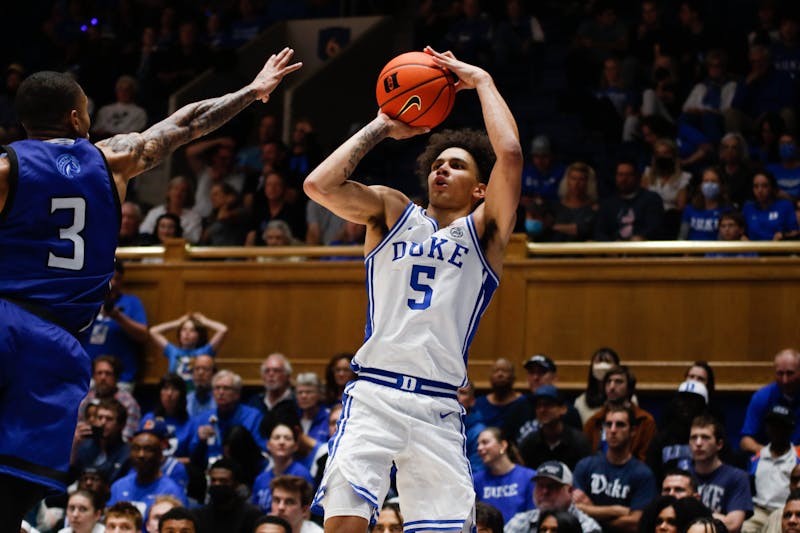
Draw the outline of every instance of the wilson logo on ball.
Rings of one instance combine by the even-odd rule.
[[[412,95],[404,104],[399,111],[397,117],[402,116],[406,112],[412,107],[416,106],[417,110],[420,111],[422,107],[422,102],[420,97],[416,95]]]
[[[394,73],[386,77],[385,77],[383,81],[385,92],[388,93],[400,86],[397,79],[397,73]]]

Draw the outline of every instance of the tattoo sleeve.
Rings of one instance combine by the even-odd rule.
[[[162,121],[154,125],[140,134],[132,134],[118,135],[103,142],[115,153],[121,154],[128,153],[140,173],[157,165],[168,155],[179,147],[220,127],[254,101],[256,96],[255,92],[249,88],[244,88],[236,92],[186,105]]]
[[[345,180],[349,179],[358,164],[365,155],[384,138],[389,126],[386,124],[375,125],[370,123],[362,132],[358,137],[355,145],[350,152],[343,170]]]

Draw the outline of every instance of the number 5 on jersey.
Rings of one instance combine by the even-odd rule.
[[[433,290],[431,286],[423,282],[420,278],[424,278],[429,281],[435,279],[436,268],[432,266],[417,265],[413,265],[410,280],[410,287],[415,291],[422,293],[421,300],[409,299],[407,301],[409,308],[413,310],[422,310],[426,309],[430,306]]]

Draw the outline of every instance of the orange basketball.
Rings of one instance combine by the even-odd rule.
[[[381,70],[376,87],[376,97],[380,109],[392,118],[402,121],[411,126],[432,128],[443,122],[452,109],[455,98],[455,77],[449,70],[436,66],[431,55],[421,52],[408,52],[395,57]]]

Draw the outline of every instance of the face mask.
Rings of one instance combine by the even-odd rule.
[[[782,160],[790,160],[795,158],[796,154],[796,147],[794,143],[784,143],[779,146],[779,155]]]
[[[528,234],[535,235],[541,234],[543,230],[543,225],[541,221],[537,219],[525,219],[525,230]]]
[[[211,504],[217,506],[226,506],[232,501],[235,495],[235,488],[227,485],[213,485],[208,488],[208,493]]]
[[[703,195],[706,199],[716,199],[720,192],[720,185],[715,182],[703,182],[701,185],[701,191]]]
[[[601,382],[610,368],[611,369],[613,365],[607,362],[599,362],[592,365],[592,374],[595,379]]]
[[[663,174],[670,174],[674,172],[675,168],[675,163],[673,158],[669,157],[656,157],[654,161],[654,166],[656,170]]]

